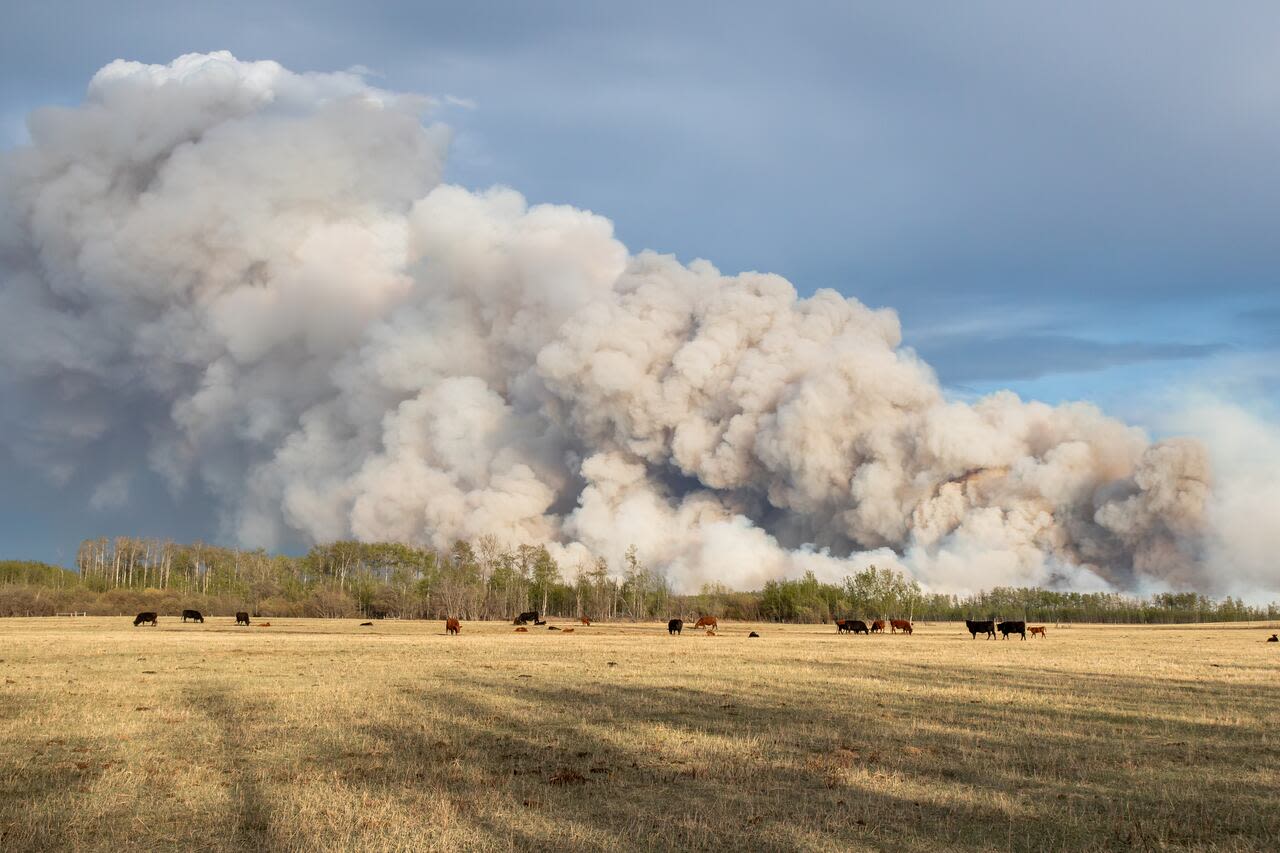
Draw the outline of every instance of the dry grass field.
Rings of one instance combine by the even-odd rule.
[[[0,849],[527,850],[554,849],[921,850],[1275,849],[1280,835],[1280,646],[1261,642],[1275,626],[1049,627],[1047,640],[973,641],[958,624],[921,625],[914,636],[838,636],[833,626],[726,625],[716,638],[693,632],[670,638],[659,624],[578,626],[573,634],[465,622],[460,637],[445,637],[442,623],[273,620],[271,627],[235,628],[228,617],[197,626],[162,617],[159,628],[133,628],[127,618],[0,619]]]

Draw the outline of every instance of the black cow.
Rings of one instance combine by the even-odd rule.
[[[1280,642],[1280,638],[1277,634],[1273,634],[1265,641],[1269,643],[1274,642]]]
[[[182,621],[184,623],[190,619],[195,622],[203,624],[204,620],[201,613],[197,610],[185,609],[182,614]]]
[[[235,625],[243,625],[247,626],[250,625],[250,618],[248,612],[241,611],[236,613],[236,618]]]
[[[838,633],[850,632],[856,634],[860,633],[869,635],[869,629],[865,622],[861,620],[837,620]]]
[[[562,630],[558,627],[553,625],[554,626],[548,626],[548,630],[551,631],[557,631]]]
[[[997,627],[1003,636],[1003,639],[1007,639],[1008,635],[1012,633],[1020,634],[1023,640],[1026,641],[1026,625],[1025,621],[1004,621],[999,623]]]
[[[534,625],[537,626],[542,626],[546,625],[546,620],[535,620]]]
[[[529,611],[520,614],[513,620],[513,624],[519,626],[524,625],[530,622],[537,623],[539,614],[537,611]]]
[[[671,619],[668,623],[668,628],[669,634],[679,635],[681,633],[683,626],[683,620],[679,619]]]
[[[760,635],[757,632],[753,631],[749,633],[748,638],[759,638]]]
[[[359,627],[371,627],[373,626],[373,622],[369,621],[370,622],[364,622],[360,623]]]
[[[972,636],[975,640],[978,633],[986,633],[990,639],[995,639],[996,629],[994,620],[978,621],[965,619],[965,623]]]
[[[157,625],[157,612],[141,612],[137,614],[133,624],[136,627],[143,624],[149,624],[153,627]]]

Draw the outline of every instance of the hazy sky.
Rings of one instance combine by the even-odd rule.
[[[24,116],[39,104],[79,102],[92,72],[116,57],[163,63],[182,53],[226,49],[245,59],[271,58],[297,71],[368,67],[383,88],[448,96],[436,117],[457,129],[448,179],[473,187],[509,183],[536,201],[565,202],[607,214],[628,246],[710,259],[725,271],[756,269],[782,273],[804,293],[827,286],[902,314],[905,335],[958,396],[1010,386],[1028,398],[1097,400],[1109,411],[1155,428],[1167,399],[1194,382],[1225,388],[1272,418],[1280,392],[1280,263],[1280,160],[1280,7],[1270,3],[903,3],[722,3],[478,2],[100,3],[6,3],[0,35],[0,140],[7,147],[25,139]],[[157,499],[146,515],[87,511],[81,494],[53,489],[0,455],[0,555],[68,559],[81,537],[122,531],[183,537],[211,536],[210,525],[181,504]]]

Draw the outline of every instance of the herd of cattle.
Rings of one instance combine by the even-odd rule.
[[[994,640],[998,630],[1006,640],[1010,634],[1019,634],[1025,642],[1028,632],[1033,636],[1047,637],[1045,626],[1027,626],[1026,621],[965,620],[966,627],[974,639],[981,633]],[[913,633],[912,623],[907,620],[874,620],[869,624],[862,620],[842,619],[835,622],[838,633],[864,634],[883,633],[887,624],[891,633],[901,632],[909,635]],[[540,619],[537,610],[520,613],[513,622],[516,632],[527,633],[530,622],[535,626],[546,626],[546,620]],[[705,629],[708,634],[714,636],[719,626],[715,616],[701,616],[693,625],[693,629]],[[158,625],[158,613],[151,611],[137,613],[133,626]],[[182,622],[204,623],[204,616],[197,610],[187,609],[182,612]],[[685,627],[684,619],[674,618],[668,621],[669,635],[679,635]],[[457,635],[461,630],[460,620],[451,617],[445,621],[446,634]],[[235,625],[250,626],[250,616],[246,611],[236,612]],[[547,630],[573,633],[574,629],[551,625]],[[587,616],[578,618],[583,627],[593,623]],[[363,622],[361,627],[372,626],[373,622]],[[754,631],[748,636],[759,637]],[[1269,641],[1275,641],[1274,635]]]
[[[1010,634],[1019,634],[1025,642],[1028,632],[1033,636],[1048,637],[1044,626],[1027,626],[1026,621],[1003,621],[987,620],[983,621],[965,620],[967,628],[974,640],[978,634],[985,634],[989,639],[994,639],[998,630],[1006,640]],[[902,632],[909,635],[913,633],[912,623],[907,620],[874,620],[869,624],[861,620],[848,619],[835,621],[838,633],[866,634],[883,633],[887,623],[891,633]]]
[[[132,623],[135,627],[146,624],[153,626],[158,625],[158,613],[151,611],[139,612]],[[187,609],[182,612],[181,622],[190,621],[203,624],[205,619],[199,610]],[[238,626],[242,625],[246,626],[250,625],[250,618],[248,612],[238,611],[235,617],[235,624]]]

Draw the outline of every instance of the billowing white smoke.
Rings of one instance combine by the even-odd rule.
[[[1217,585],[1203,563],[1209,472],[1204,451],[1191,440],[1156,443],[1086,404],[1051,407],[999,393],[971,405],[947,401],[929,367],[901,347],[897,316],[825,290],[803,300],[783,278],[764,274],[722,275],[708,263],[626,251],[602,216],[564,206],[532,206],[510,189],[473,192],[440,183],[448,132],[421,122],[430,101],[380,91],[353,74],[294,74],[272,62],[243,62],[221,53],[185,56],[164,67],[116,61],[95,75],[84,105],[33,114],[30,144],[4,156],[0,190],[0,405],[38,420],[39,430],[4,429],[6,439],[57,476],[116,434],[144,435],[150,464],[178,488],[203,488],[214,496],[229,537],[253,546],[350,536],[437,543],[491,532],[508,541],[552,541],[570,565],[591,552],[615,560],[632,541],[683,590],[713,579],[744,588],[810,568],[828,578],[875,561],[905,567],[934,588],[964,590],[1005,583]],[[119,471],[94,500],[122,500]]]

